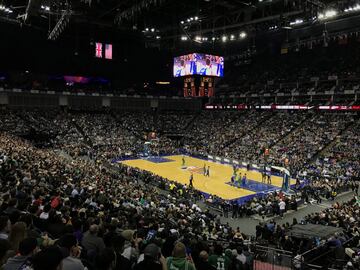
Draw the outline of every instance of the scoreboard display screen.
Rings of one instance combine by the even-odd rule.
[[[193,75],[212,76],[219,77],[223,77],[224,73],[224,58],[221,56],[212,55],[208,54],[194,53],[180,56],[174,58],[173,72],[173,76],[176,77],[186,76]]]

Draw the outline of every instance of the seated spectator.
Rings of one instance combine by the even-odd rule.
[[[19,245],[19,253],[15,256],[8,259],[6,263],[3,267],[3,270],[19,270],[26,269],[31,265],[30,260],[31,256],[33,256],[37,251],[37,240],[34,238],[27,238],[23,240],[22,240]]]
[[[134,270],[140,270],[144,269],[155,270],[167,270],[166,259],[162,256],[160,248],[155,244],[150,243],[146,246],[144,250],[144,260],[137,264],[134,268]]]
[[[0,239],[0,265],[3,265],[7,260],[9,256],[8,257],[8,252],[10,249],[10,244],[7,240],[3,239]]]
[[[169,270],[173,269],[184,270],[195,270],[195,267],[192,261],[187,259],[186,250],[186,248],[184,244],[180,242],[179,242],[175,244],[172,254],[172,256],[167,258],[167,267]]]
[[[76,270],[84,270],[84,266],[79,258],[81,253],[81,251],[79,247],[75,236],[71,234],[66,234],[60,238],[57,243],[62,250],[64,257],[63,262],[62,260],[63,268],[63,269]]]
[[[61,270],[63,269],[62,265],[63,255],[60,249],[61,248],[55,247],[57,246],[54,246],[47,248],[34,255],[32,259],[32,264],[33,270]]]
[[[8,217],[9,216],[0,216],[0,239],[3,239],[7,240],[9,236],[9,234],[11,230],[11,223]]]
[[[102,238],[98,236],[98,232],[99,228],[98,225],[94,224],[92,225],[91,225],[89,229],[84,235],[81,244],[86,250],[88,256],[91,257],[95,255],[100,253],[105,247],[105,246],[104,242]]]
[[[12,227],[11,232],[8,239],[11,245],[11,247],[15,254],[18,251],[20,242],[26,238],[27,237],[26,230],[26,224],[23,222],[16,222]]]
[[[209,256],[209,264],[218,269],[220,268],[226,270],[230,269],[230,259],[226,256],[223,253],[223,248],[220,244],[216,244],[214,248],[214,254]]]
[[[196,269],[199,270],[214,270],[218,269],[209,264],[208,260],[209,256],[207,252],[207,251],[204,250],[200,252],[199,256],[199,260],[197,264],[196,265]]]
[[[135,239],[135,231],[131,230],[124,230],[121,234],[121,235],[125,240],[124,246],[124,250],[122,254],[122,256],[129,260],[131,262],[136,262],[137,259],[139,254],[137,249],[138,245],[137,241],[139,241]]]
[[[98,270],[111,270],[115,268],[116,264],[116,258],[115,254],[113,250],[108,248],[104,248],[97,256],[96,254],[95,263],[95,269]]]

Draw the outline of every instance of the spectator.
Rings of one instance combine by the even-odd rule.
[[[134,268],[134,270],[140,270],[144,269],[155,270],[167,270],[167,268],[166,259],[162,256],[160,248],[155,244],[150,243],[146,246],[144,250],[144,260],[137,264]]]
[[[279,205],[280,215],[283,219],[283,216],[286,210],[286,202],[284,200],[280,200]]]
[[[104,242],[102,238],[98,236],[99,226],[95,224],[92,224],[89,229],[84,235],[81,243],[83,247],[84,247],[86,251],[88,256],[91,257],[95,256],[95,255],[100,253],[105,247],[105,246]]]
[[[11,247],[9,242],[8,241],[4,239],[0,239],[0,265],[3,265],[7,260],[9,256],[8,255],[8,251],[9,251]]]
[[[196,269],[199,270],[216,270],[216,268],[209,264],[208,259],[209,255],[208,255],[207,251],[204,250],[200,252],[199,257],[198,263],[196,265]]]
[[[173,251],[172,256],[167,258],[167,269],[172,270],[172,269],[185,270],[195,270],[195,267],[191,259],[191,257],[187,258],[186,252],[186,248],[184,244],[180,242],[177,242],[174,247]]]
[[[32,259],[32,264],[33,270],[62,270],[62,262],[63,256],[61,251],[60,248],[56,247],[57,246],[53,246],[48,248],[47,248],[37,253]]]
[[[18,252],[20,242],[26,238],[27,236],[26,229],[26,224],[23,222],[16,222],[12,227],[11,232],[8,239],[11,245],[12,250],[16,253],[17,252]]]
[[[230,266],[230,262],[231,262],[229,258],[223,254],[223,248],[220,244],[216,244],[214,248],[214,254],[209,256],[209,264],[216,268],[217,269],[221,269],[228,270]]]
[[[84,270],[84,266],[79,258],[80,258],[81,252],[80,248],[79,247],[75,236],[71,234],[65,234],[59,239],[57,243],[61,248],[63,252],[63,256],[64,258],[62,262],[63,266],[63,269],[70,270]]]
[[[9,234],[11,230],[11,223],[8,217],[9,216],[0,216],[0,239],[3,239],[7,240],[9,236]]]
[[[116,264],[116,256],[113,250],[108,248],[104,248],[100,253],[96,255],[95,262],[95,266],[96,270],[111,270],[115,268]]]
[[[37,241],[35,238],[27,238],[23,240],[22,240],[19,245],[19,252],[16,256],[9,258],[5,265],[3,266],[3,270],[19,270],[28,269],[31,264],[30,259],[37,251],[38,250]]]
[[[138,242],[142,240],[140,239],[135,239],[136,237],[135,231],[131,230],[123,230],[125,231],[121,232],[121,236],[125,239],[124,248],[124,252],[123,250],[122,256],[127,259],[131,262],[136,262],[139,254],[138,253]]]

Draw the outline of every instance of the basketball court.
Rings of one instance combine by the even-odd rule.
[[[204,193],[211,195],[215,195],[227,200],[232,200],[251,197],[256,195],[256,194],[280,189],[284,180],[279,176],[272,175],[271,180],[271,185],[266,184],[261,182],[262,177],[260,172],[253,170],[247,171],[246,168],[242,168],[238,169],[238,174],[240,171],[242,176],[246,173],[248,180],[246,186],[241,188],[231,185],[231,178],[233,173],[233,169],[231,165],[223,164],[192,157],[188,156],[185,156],[185,165],[182,166],[182,155],[173,155],[175,156],[152,157],[141,159],[136,159],[120,161],[119,162],[127,165],[151,172],[170,180],[183,184],[189,185],[189,179],[192,171],[194,178],[193,184],[195,189],[199,190]],[[210,166],[210,177],[203,176],[203,165]],[[291,179],[291,184],[295,184],[295,180]]]

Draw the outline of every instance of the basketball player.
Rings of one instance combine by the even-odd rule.
[[[186,157],[182,156],[182,167],[186,166],[185,165],[185,158]]]
[[[267,184],[271,184],[270,185],[272,184],[271,177],[271,173],[270,171],[267,175]]]
[[[260,174],[262,174],[262,183],[265,183],[266,176],[267,176],[265,171],[264,171]]]
[[[189,188],[193,188],[193,173],[191,173],[189,181]]]
[[[235,184],[236,174],[235,172],[231,177],[231,185],[234,185]]]
[[[242,186],[246,186],[247,182],[247,177],[246,173],[245,173],[242,179]]]
[[[206,172],[206,177],[210,177],[210,166],[208,166]]]
[[[203,175],[206,176],[206,164],[204,162],[203,171]]]
[[[237,187],[241,187],[241,182],[242,176],[241,172],[240,172],[237,177],[236,181],[237,183]]]

